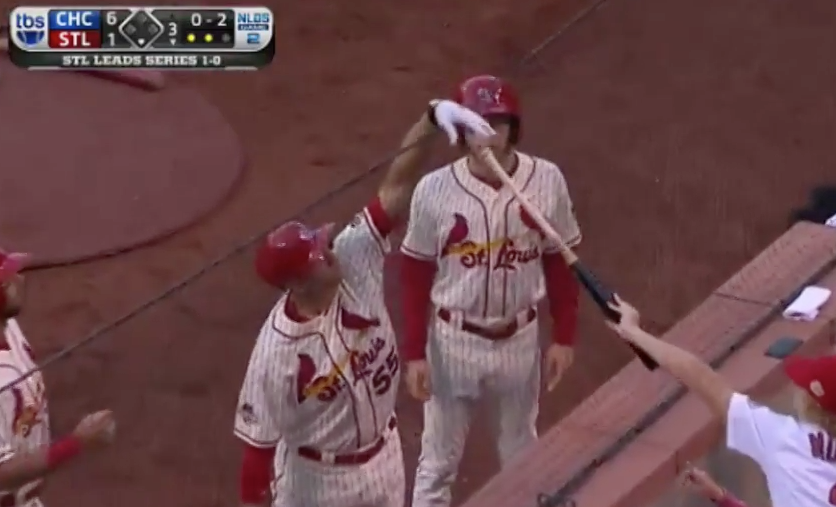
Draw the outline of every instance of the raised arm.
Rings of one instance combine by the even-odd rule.
[[[691,353],[672,344],[663,341],[641,329],[637,310],[628,303],[616,296],[618,302],[612,307],[621,314],[620,324],[609,322],[607,324],[624,338],[645,351],[655,359],[661,367],[669,372],[703,400],[717,416],[727,421],[730,403],[735,392],[723,377],[713,370],[712,367]]]
[[[406,218],[413,192],[418,182],[425,171],[432,146],[432,134],[439,128],[446,133],[451,144],[458,142],[458,128],[461,127],[480,136],[489,136],[494,134],[493,129],[482,117],[458,104],[448,100],[433,100],[404,136],[400,146],[402,151],[394,159],[380,187],[378,194],[382,208],[393,223],[398,223]]]
[[[414,189],[427,167],[427,163],[434,143],[434,134],[436,130],[429,117],[432,109],[428,109],[410,128],[401,141],[400,147],[402,151],[392,162],[380,186],[378,193],[379,201],[383,210],[393,223],[401,222],[405,218]]]

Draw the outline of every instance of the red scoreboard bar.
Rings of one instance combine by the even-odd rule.
[[[53,9],[48,12],[48,44],[51,49],[97,49],[102,47],[101,26],[101,10]]]

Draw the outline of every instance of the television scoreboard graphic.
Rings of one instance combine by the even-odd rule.
[[[9,26],[9,51],[11,60],[19,67],[37,69],[123,69],[128,68],[249,70],[264,67],[272,61],[275,53],[275,19],[271,10],[265,7],[240,8],[174,7],[18,7],[11,12]]]

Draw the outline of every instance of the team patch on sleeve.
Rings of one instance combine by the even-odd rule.
[[[238,410],[238,413],[240,417],[242,422],[248,425],[254,425],[258,423],[258,419],[255,414],[255,411],[252,404],[244,402],[246,403],[241,404]]]

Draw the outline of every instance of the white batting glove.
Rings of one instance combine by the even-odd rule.
[[[458,143],[460,134],[458,127],[464,128],[467,132],[472,134],[479,140],[486,140],[496,134],[494,130],[482,116],[471,110],[455,102],[448,100],[435,100],[430,103],[433,110],[433,114],[436,125],[446,133],[450,142],[450,146]]]

